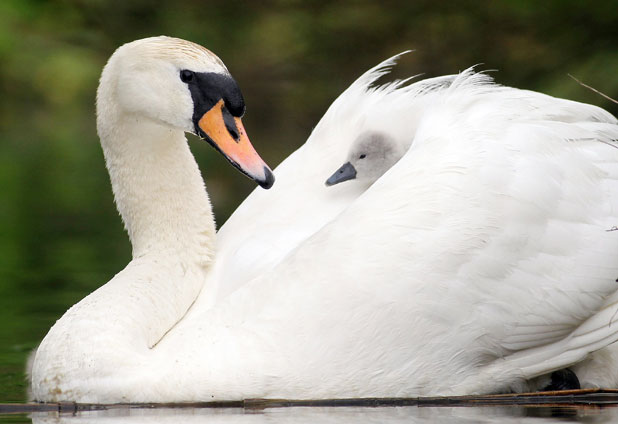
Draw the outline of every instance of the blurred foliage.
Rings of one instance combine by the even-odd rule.
[[[121,44],[142,37],[164,34],[188,39],[208,47],[222,58],[243,90],[248,109],[244,123],[257,150],[273,167],[303,143],[330,103],[360,74],[381,60],[403,50],[414,49],[415,53],[405,56],[394,74],[401,76],[423,73],[427,76],[454,73],[475,64],[500,71],[493,74],[498,82],[599,105],[617,114],[618,107],[572,81],[567,72],[612,97],[618,98],[618,30],[618,9],[612,1],[547,0],[467,1],[311,1],[289,0],[251,2],[188,0],[181,2],[157,2],[146,0],[1,0],[0,5],[0,340],[0,401],[23,399],[22,367],[26,354],[67,307],[119,271],[130,258],[130,247],[115,209],[95,129],[94,98],[99,73],[109,55]],[[205,145],[192,138],[192,148],[203,171],[219,223],[223,221],[254,186]]]

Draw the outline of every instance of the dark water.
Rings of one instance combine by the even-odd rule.
[[[142,423],[269,423],[277,422],[286,423],[423,423],[525,423],[582,422],[607,423],[618,422],[618,408],[581,408],[575,409],[561,408],[489,407],[401,407],[377,408],[306,408],[277,408],[256,412],[233,409],[225,409],[219,410],[205,409],[117,410],[61,415],[57,413],[37,413],[30,415],[10,415],[0,416],[0,423],[21,423],[25,422],[42,423],[107,423],[112,424],[129,423],[133,424]]]

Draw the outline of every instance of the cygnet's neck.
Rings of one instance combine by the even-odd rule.
[[[200,172],[182,130],[174,129],[136,115],[128,115],[99,117],[99,134],[117,206],[131,240],[134,258],[149,256],[190,258],[206,269],[213,259],[215,248],[215,225],[209,200]]]

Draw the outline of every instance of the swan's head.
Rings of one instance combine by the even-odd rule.
[[[401,143],[391,136],[383,132],[369,131],[362,134],[352,143],[345,163],[330,177],[325,182],[326,186],[331,186],[346,181],[354,179],[369,185],[376,181],[404,155],[407,144]]]
[[[112,113],[137,119],[148,119],[163,125],[195,134],[206,140],[225,156],[239,170],[265,188],[270,188],[275,180],[270,169],[259,156],[251,145],[241,121],[245,108],[244,99],[238,86],[220,59],[206,48],[184,40],[162,36],[138,40],[124,45],[117,49],[108,62],[103,71],[97,97],[98,130],[101,135],[109,129],[105,128],[103,116],[107,117]]]

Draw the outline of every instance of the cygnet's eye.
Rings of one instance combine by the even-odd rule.
[[[363,159],[366,158],[366,154],[361,154],[359,157],[359,159]]]
[[[180,77],[181,81],[185,83],[189,83],[193,81],[194,77],[194,73],[192,71],[186,70],[181,70],[180,73]]]

